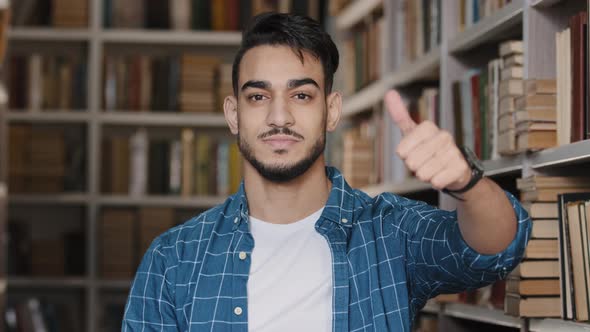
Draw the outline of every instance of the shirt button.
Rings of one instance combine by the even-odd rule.
[[[237,224],[238,223],[238,219],[237,216],[234,220],[234,224]]]
[[[240,315],[241,315],[243,311],[241,307],[235,307],[234,312],[234,314],[239,316]]]
[[[348,219],[344,218],[340,220],[342,221],[341,222],[346,224],[347,222],[348,224]]]
[[[246,252],[243,252],[243,251],[239,253],[239,257],[241,260],[245,260],[247,257],[247,256]]]

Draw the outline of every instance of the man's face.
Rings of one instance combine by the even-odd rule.
[[[324,91],[324,74],[321,62],[305,51],[303,63],[290,47],[282,46],[270,46],[266,45],[253,48],[244,54],[239,70],[237,109],[237,132],[240,150],[245,158],[263,177],[274,182],[287,182],[306,172],[323,153],[325,146],[326,125],[328,113]]]

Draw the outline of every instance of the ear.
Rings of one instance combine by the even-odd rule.
[[[335,92],[330,93],[327,99],[327,112],[326,131],[331,132],[335,130],[339,122],[341,116],[342,110],[342,97],[340,93],[335,91]]]
[[[232,134],[237,135],[238,133],[238,118],[237,107],[238,105],[236,97],[232,95],[225,97],[223,105],[225,119],[227,123]]]

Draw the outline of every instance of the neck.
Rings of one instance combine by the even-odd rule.
[[[304,174],[293,180],[285,183],[275,183],[264,178],[246,161],[244,165],[244,183],[250,214],[255,218],[278,224],[288,224],[302,219],[317,211],[325,205],[331,189],[331,182],[326,175],[324,157],[320,156],[316,161]]]

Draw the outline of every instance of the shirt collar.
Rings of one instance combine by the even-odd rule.
[[[327,176],[332,183],[332,187],[325,207],[321,216],[344,227],[352,227],[353,222],[354,196],[353,190],[348,184],[338,169],[334,167],[326,166],[325,168]],[[239,220],[247,222],[249,214],[248,204],[245,191],[244,181],[242,181],[237,192],[233,195],[233,199],[230,205],[230,211],[239,211]]]

